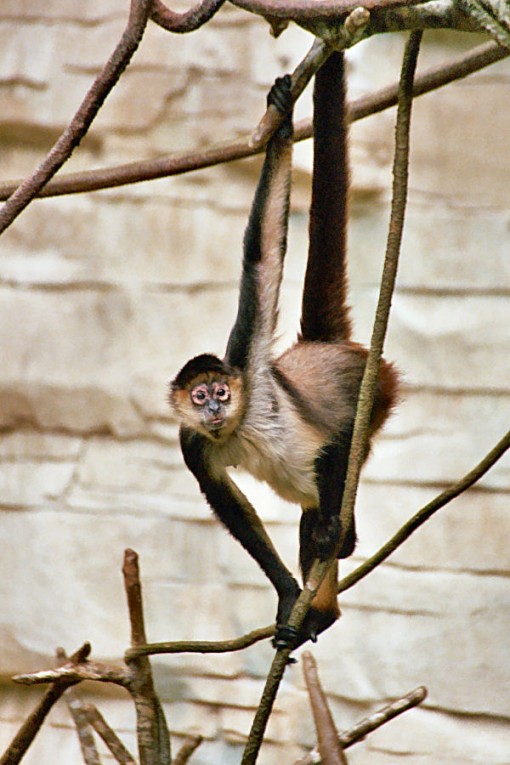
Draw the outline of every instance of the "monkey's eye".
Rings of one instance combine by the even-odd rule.
[[[230,397],[230,390],[228,386],[224,384],[216,384],[214,387],[214,394],[217,399],[223,402],[229,401]]]
[[[200,386],[195,388],[191,392],[191,399],[193,403],[200,406],[204,404],[208,397],[208,392],[206,386]]]

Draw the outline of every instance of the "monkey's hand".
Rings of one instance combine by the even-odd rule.
[[[287,74],[282,77],[278,77],[272,87],[267,96],[267,105],[275,108],[285,117],[276,134],[283,138],[291,138],[293,130],[292,122],[293,100],[291,90],[291,76]]]

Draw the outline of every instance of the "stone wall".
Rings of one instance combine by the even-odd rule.
[[[70,652],[89,639],[96,658],[121,658],[129,638],[120,567],[125,547],[140,553],[149,640],[229,638],[272,622],[276,600],[256,566],[214,520],[181,462],[174,421],[166,404],[166,384],[185,359],[203,349],[221,353],[236,305],[242,234],[260,160],[249,160],[166,180],[32,203],[0,241],[0,525],[4,549],[0,561],[0,748],[4,748],[35,702],[35,694],[9,682],[12,674],[48,667],[59,644]],[[409,216],[386,354],[404,371],[405,398],[367,464],[359,497],[359,547],[346,572],[376,550],[412,513],[472,468],[507,429],[510,415],[509,258],[510,209],[507,93],[510,65],[503,63],[415,102]],[[507,645],[510,626],[509,461],[506,457],[468,495],[453,502],[374,573],[342,597],[343,618],[313,648],[340,729],[421,683],[430,689],[426,703],[349,751],[349,763],[394,763],[399,756],[411,765],[508,765],[510,664]],[[65,171],[110,165],[215,143],[250,131],[262,113],[266,89],[276,75],[296,65],[312,41],[308,34],[291,28],[275,43],[260,20],[226,6],[206,28],[190,36],[170,36],[152,24],[135,58]],[[22,176],[35,167],[66,124],[119,37],[127,15],[127,2],[4,0],[0,9],[0,150],[3,180]],[[273,652],[267,644],[233,655],[160,657],[153,661],[176,747],[186,733],[201,732],[207,739],[192,759],[196,765],[237,763]],[[354,161],[350,268],[357,337],[368,338],[387,226],[394,112],[355,125],[351,144]],[[299,664],[289,669],[268,734],[264,763],[293,762],[315,739]],[[294,335],[306,248],[306,209],[310,146],[297,147],[292,220],[282,304],[282,341]],[[397,78],[402,44],[394,34],[359,45],[350,55],[352,95],[368,92]],[[295,569],[298,513],[244,475],[239,477],[287,562]],[[80,763],[79,747],[65,705],[56,708],[26,759],[26,763]],[[127,699],[93,686],[86,689],[133,751],[133,711]],[[422,65],[441,62],[478,42],[472,37],[437,32],[426,36]],[[299,106],[297,117],[310,113],[309,93]]]

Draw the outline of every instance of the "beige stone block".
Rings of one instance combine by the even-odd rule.
[[[55,20],[96,21],[106,18],[110,15],[120,12],[117,0],[91,0],[85,5],[74,5],[63,4],[61,0],[49,0],[42,6],[34,4],[33,0],[5,0],[2,5],[2,15],[8,16],[18,16],[22,20],[31,21],[35,18],[51,20]]]
[[[510,269],[507,256],[507,213],[504,208],[481,207],[477,209],[439,205],[423,199],[412,191],[407,211],[398,280],[398,290],[410,295],[415,292],[418,297],[424,294],[440,297],[454,291],[461,297],[469,297],[469,293],[490,295],[499,292],[510,282]],[[352,210],[349,251],[349,271],[352,284],[356,286],[376,286],[380,277],[387,233],[389,204],[373,200],[357,202],[355,198]]]
[[[432,484],[441,487],[457,481],[477,465],[487,452],[497,444],[505,433],[505,424],[508,420],[510,402],[505,395],[498,396],[424,392],[407,392],[398,411],[388,423],[385,434],[374,445],[373,454],[367,463],[364,474],[370,480],[399,483],[406,482]],[[479,485],[485,488],[508,491],[508,456],[504,455],[481,480]]]
[[[494,716],[505,715],[508,680],[505,656],[508,629],[506,584],[504,578],[457,573],[402,570],[390,565],[383,565],[375,573],[341,596],[342,619],[320,638],[318,655],[324,687],[351,698],[370,700],[399,696],[403,692],[424,683],[429,689],[429,703],[436,708]]]

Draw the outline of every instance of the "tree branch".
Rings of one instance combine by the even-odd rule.
[[[138,656],[127,661],[130,671],[130,680],[128,688],[134,701],[137,719],[137,731],[140,765],[170,765],[171,759],[169,733],[161,704],[156,694],[149,659],[145,656]],[[145,631],[141,586],[139,574],[138,557],[135,551],[127,549],[124,556],[123,573],[131,626],[131,644],[133,648],[147,643]]]
[[[57,679],[47,690],[35,709],[23,723],[9,746],[0,759],[0,765],[18,765],[35,738],[50,710],[68,688],[78,681],[64,677]],[[90,652],[90,644],[86,643],[68,659],[70,663],[80,663],[86,659]]]
[[[249,157],[261,152],[262,148],[250,148],[250,140],[247,136],[237,141],[221,143],[202,151],[175,153],[160,159],[135,162],[99,170],[65,174],[48,183],[38,194],[38,198],[105,189],[158,178],[177,175]],[[490,42],[478,46],[447,64],[431,68],[416,78],[412,92],[415,97],[432,91],[482,69],[510,55],[508,50]],[[354,122],[394,106],[397,101],[397,85],[393,85],[358,99],[349,105],[349,121]],[[295,141],[307,140],[312,134],[312,122],[308,119],[297,123],[295,127]],[[14,192],[21,180],[0,183],[0,200],[4,200]]]
[[[387,558],[436,512],[476,483],[503,455],[510,447],[510,430],[477,465],[461,479],[443,492],[422,508],[397,531],[395,535],[382,546],[378,551],[352,572],[339,582],[339,592],[347,590],[367,575]]]
[[[120,41],[100,74],[94,82],[68,126],[35,172],[25,180],[9,198],[0,210],[0,234],[9,226],[63,164],[67,161],[86,133],[106,98],[127,66],[138,46],[143,35],[151,8],[152,0],[132,0],[128,23]]]
[[[168,31],[176,33],[186,33],[194,31],[210,20],[224,3],[226,0],[203,0],[189,10],[183,13],[178,13],[171,10],[160,0],[153,0],[151,19],[157,24]]]
[[[135,760],[118,737],[115,732],[108,724],[95,705],[88,703],[83,703],[82,708],[90,724],[101,738],[119,764],[122,765],[136,765]]]
[[[340,733],[339,738],[340,744],[346,749],[358,742],[364,740],[368,734],[405,712],[421,703],[427,697],[427,689],[421,686],[365,718],[349,729]],[[320,765],[321,761],[316,750],[314,750],[294,764],[296,765]]]
[[[348,765],[343,751],[328,702],[320,682],[315,659],[309,651],[305,651],[302,655],[302,666],[311,706],[316,730],[318,743],[317,747],[323,765]]]

